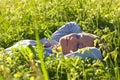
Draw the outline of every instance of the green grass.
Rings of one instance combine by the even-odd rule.
[[[55,80],[120,80],[120,53],[119,55],[120,49],[119,43],[120,39],[120,1],[118,0],[0,0],[0,80],[44,80],[42,79],[48,80],[46,79]],[[100,61],[101,60],[93,60],[89,58],[83,60],[79,57],[75,58],[67,58],[63,56],[59,58],[52,56],[44,59],[42,56],[44,53],[43,49],[41,45],[36,46],[36,48],[33,48],[30,46],[26,48],[21,48],[21,50],[15,50],[15,51],[12,55],[8,55],[7,53],[2,54],[5,48],[12,46],[14,43],[20,40],[27,39],[37,39],[37,41],[42,38],[46,36],[49,37],[48,33],[49,34],[53,33],[56,30],[64,24],[71,21],[75,22],[81,27],[83,31],[95,34],[101,37],[102,41],[104,41],[106,45],[99,45],[102,50],[104,59]],[[40,37],[36,37],[36,31],[38,31],[38,36]]]

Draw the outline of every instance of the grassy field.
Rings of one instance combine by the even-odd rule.
[[[119,40],[120,42],[120,0],[0,0],[0,80],[120,80],[120,45]],[[89,58],[82,60],[81,57],[72,58],[68,58],[63,56],[61,58],[55,57],[52,54],[51,57],[45,58],[42,57],[43,53],[44,55],[44,50],[40,44],[39,44],[34,48],[30,46],[26,48],[22,48],[22,50],[15,50],[15,51],[12,55],[8,55],[8,54],[4,52],[4,49],[9,47],[13,45],[15,43],[20,40],[27,39],[37,39],[38,43],[39,43],[39,37],[40,38],[47,37],[56,30],[64,24],[71,21],[75,22],[81,27],[83,31],[87,32],[92,33],[99,36],[104,43],[105,41],[105,45],[100,44],[100,47],[102,51],[104,59],[102,60],[93,60]]]

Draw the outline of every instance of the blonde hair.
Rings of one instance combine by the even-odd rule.
[[[62,47],[59,45],[57,45],[53,47],[52,52],[55,53],[62,53]]]

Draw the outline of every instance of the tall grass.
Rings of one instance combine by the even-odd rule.
[[[45,67],[44,58],[44,53],[42,45],[40,45],[40,41],[38,33],[38,30],[36,30],[36,37],[37,43],[38,53],[39,55],[38,56],[41,64],[41,68],[44,76],[44,80],[49,80],[47,72]]]
[[[119,51],[120,53],[120,47],[119,43],[120,39],[120,1],[118,0],[0,0],[0,79],[7,80],[16,79],[29,80],[38,80],[43,79],[48,80],[48,78],[51,80],[86,80],[102,80],[100,79],[107,80],[119,80],[120,78],[120,59],[119,61],[120,56]],[[83,31],[95,34],[99,36],[104,43],[105,41],[105,45],[100,44],[100,47],[102,51],[104,59],[100,61],[98,60],[93,60],[89,58],[83,60],[79,57],[70,59],[63,56],[64,57],[58,58],[53,56],[46,58],[43,57],[44,53],[44,49],[42,47],[39,42],[39,37],[40,39],[50,34],[51,34],[60,27],[64,24],[71,21],[75,22],[81,27]],[[23,39],[36,39],[38,43],[37,42],[38,45],[34,48],[30,46],[26,48],[19,49],[15,49],[13,54],[9,56],[6,52],[5,54],[4,49],[11,46],[16,42]],[[36,35],[36,30],[38,30],[38,32]],[[3,57],[3,52],[4,52],[4,56]]]

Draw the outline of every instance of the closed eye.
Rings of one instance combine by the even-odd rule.
[[[76,38],[79,39],[81,37],[78,35],[76,35]]]
[[[78,43],[77,42],[76,47],[77,50],[83,48],[84,45],[82,43]]]
[[[80,44],[78,43],[77,42],[76,49],[78,50],[80,48]]]

